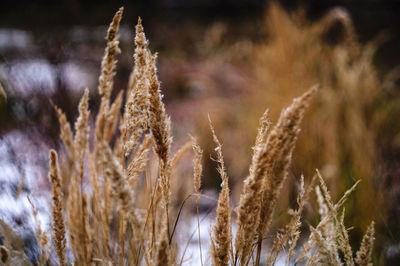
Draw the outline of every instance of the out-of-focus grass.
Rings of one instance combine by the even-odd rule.
[[[208,136],[206,114],[210,113],[224,143],[225,156],[230,174],[235,179],[233,191],[240,191],[241,181],[247,174],[246,166],[250,159],[251,147],[258,119],[265,106],[269,107],[272,121],[276,121],[280,111],[292,99],[316,83],[320,84],[322,89],[306,118],[296,149],[291,178],[297,178],[303,173],[310,178],[315,168],[321,169],[335,195],[340,195],[354,180],[361,179],[363,184],[349,200],[346,206],[349,223],[357,228],[351,231],[352,241],[359,241],[370,220],[377,221],[376,260],[382,254],[385,242],[397,241],[397,225],[388,225],[388,215],[396,217],[394,195],[399,192],[385,184],[396,174],[396,155],[398,151],[399,128],[394,118],[400,115],[395,81],[398,76],[394,73],[388,76],[378,72],[374,64],[375,53],[387,36],[382,34],[365,44],[359,42],[350,16],[345,9],[337,8],[328,11],[321,19],[311,22],[306,18],[304,10],[288,13],[276,4],[271,4],[267,10],[262,28],[261,41],[239,40],[233,44],[225,42],[226,24],[215,24],[206,32],[203,44],[198,46],[203,56],[201,60],[192,65],[193,69],[181,74],[181,82],[192,88],[192,93],[198,98],[191,105],[199,117],[195,132],[203,132],[203,147],[211,147],[211,140]],[[287,186],[280,202],[282,212],[293,200],[293,187]],[[207,171],[212,173],[214,166],[211,161]]]

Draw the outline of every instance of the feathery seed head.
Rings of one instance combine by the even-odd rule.
[[[75,124],[75,140],[74,138],[75,149],[77,152],[80,158],[80,160],[83,160],[82,156],[83,157],[85,153],[87,145],[88,145],[89,135],[88,122],[90,113],[89,108],[88,99],[89,101],[89,92],[88,88],[86,88],[79,105],[79,116]]]
[[[60,265],[64,265],[65,261],[65,251],[66,245],[65,230],[63,214],[63,204],[61,188],[61,181],[58,173],[57,158],[57,154],[55,150],[50,150],[50,167],[49,178],[52,184],[52,198],[53,202],[52,209],[53,228],[54,234],[54,240],[56,247],[56,252],[59,259]]]
[[[227,265],[231,259],[232,249],[232,239],[231,220],[231,216],[229,204],[229,193],[228,177],[226,173],[222,152],[222,146],[215,133],[215,131],[212,125],[210,117],[208,117],[213,139],[217,146],[216,148],[217,156],[216,160],[219,164],[218,170],[220,174],[222,181],[222,188],[218,199],[216,223],[213,229],[212,241],[213,241],[212,257],[214,265]]]
[[[374,221],[372,221],[365,234],[362,240],[360,248],[356,255],[356,263],[361,266],[372,266],[371,259],[372,252],[373,248],[374,236],[375,232],[374,227]]]
[[[194,176],[193,180],[194,188],[195,193],[199,193],[201,185],[202,165],[202,156],[203,152],[197,141],[196,137],[191,137],[192,141],[192,147],[194,154],[195,155],[193,160],[194,172]]]

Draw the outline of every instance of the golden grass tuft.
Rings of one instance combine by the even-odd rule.
[[[151,54],[140,17],[136,29],[134,66],[130,79],[125,102],[121,91],[111,105],[111,98],[118,52],[118,30],[123,8],[114,15],[107,34],[107,44],[101,67],[98,89],[101,101],[94,128],[90,129],[89,89],[85,90],[78,107],[79,113],[73,133],[64,113],[56,107],[57,114],[60,124],[60,137],[67,151],[66,160],[59,160],[68,177],[61,179],[56,151],[51,150],[49,178],[52,184],[52,211],[53,233],[51,242],[38,225],[36,236],[42,248],[40,266],[50,262],[51,249],[55,250],[60,266],[69,263],[76,265],[178,265],[178,256],[183,263],[186,246],[174,236],[182,223],[186,221],[182,210],[190,197],[195,195],[200,265],[207,265],[211,259],[212,265],[260,265],[265,259],[266,265],[273,265],[280,255],[286,255],[287,264],[304,262],[308,265],[342,265],[341,252],[346,265],[370,265],[374,238],[374,222],[369,226],[354,259],[348,231],[344,224],[344,211],[337,215],[358,184],[359,180],[335,202],[319,170],[306,189],[302,175],[297,200],[297,209],[289,211],[290,221],[276,236],[268,255],[262,251],[263,240],[268,237],[278,199],[287,176],[305,112],[319,89],[317,85],[305,92],[282,111],[276,124],[271,127],[268,110],[261,116],[248,174],[245,180],[237,209],[232,211],[229,183],[220,141],[210,120],[211,133],[214,141],[219,174],[222,181],[216,207],[216,218],[212,230],[207,252],[203,252],[200,225],[199,201],[202,197],[203,151],[196,138],[191,137],[173,156],[171,152],[172,142],[171,122],[163,102],[156,64],[157,54]],[[193,149],[193,190],[183,202],[176,204],[173,200],[182,196],[171,193],[170,180],[173,172],[183,161],[183,155]],[[0,246],[0,260],[5,264],[26,262],[22,242],[4,221],[0,220],[0,228],[5,239],[4,246]],[[314,188],[319,206],[320,221],[315,225],[310,225],[310,235],[301,234],[301,218],[307,204],[311,204],[310,195]],[[177,215],[172,232],[170,226],[170,215]],[[184,182],[185,174],[175,176],[177,182]],[[67,249],[66,232],[69,236],[68,249],[71,253],[67,262]],[[93,145],[89,145],[90,134],[93,134]],[[32,209],[36,220],[37,211],[32,203]],[[287,27],[291,27],[289,20],[283,19]],[[126,106],[120,120],[121,106]],[[305,241],[302,247],[296,247],[301,240]],[[238,229],[233,236],[233,225]],[[280,13],[276,10],[272,10],[274,16]],[[204,254],[210,254],[208,258],[202,259]]]

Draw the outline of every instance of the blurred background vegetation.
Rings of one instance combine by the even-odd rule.
[[[145,1],[5,0],[0,10],[0,82],[5,94],[0,99],[0,170],[0,175],[26,180],[34,188],[46,188],[48,147],[60,147],[58,123],[51,102],[62,108],[71,122],[75,120],[78,100],[87,86],[91,92],[91,108],[97,109],[99,101],[96,90],[98,73],[105,43],[104,36],[107,24],[116,10],[123,4],[125,11],[120,32],[121,48],[114,93],[125,89],[132,66],[134,26],[138,16],[142,17],[151,49],[159,52],[159,71],[168,112],[172,117],[176,148],[188,139],[188,133],[199,136],[206,155],[204,181],[204,189],[218,188],[219,180],[214,161],[208,159],[213,147],[207,120],[209,113],[222,142],[229,175],[231,179],[233,203],[237,203],[242,181],[246,175],[259,118],[267,106],[270,110],[271,122],[275,122],[280,110],[289,104],[291,100],[316,83],[321,84],[322,90],[304,119],[302,131],[294,153],[294,161],[276,213],[276,226],[287,219],[286,208],[295,204],[296,185],[302,173],[309,181],[316,168],[320,169],[337,197],[360,178],[362,183],[346,205],[346,225],[356,227],[351,232],[351,241],[359,243],[363,232],[372,219],[376,221],[377,238],[374,261],[391,265],[400,259],[400,67],[400,30],[399,1],[369,0],[333,1],[313,0],[297,2],[288,0],[273,4],[265,0],[238,1],[234,0],[149,0]],[[316,221],[310,210],[304,224],[312,224]]]

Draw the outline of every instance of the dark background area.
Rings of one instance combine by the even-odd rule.
[[[123,24],[134,25],[138,15],[142,17],[151,31],[156,25],[163,24],[175,28],[194,21],[207,25],[216,20],[220,20],[230,23],[240,23],[245,20],[260,20],[264,14],[266,5],[271,1],[263,0],[249,0],[245,1],[233,0],[150,0],[128,1],[106,1],[102,0],[96,1],[62,0],[58,1],[46,0],[20,0],[16,1],[4,0],[0,10],[0,27],[22,28],[28,30],[38,31],[48,28],[56,29],[76,25],[98,25],[108,21],[110,12],[116,10],[121,6],[125,7]],[[349,0],[345,1],[323,0],[307,0],[303,1],[281,0],[279,3],[288,10],[293,10],[301,6],[306,8],[309,19],[318,19],[327,10],[337,5],[346,8],[351,15],[361,42],[365,42],[383,30],[388,32],[395,36],[400,32],[400,1],[394,0]],[[399,40],[388,42],[378,58],[382,58],[386,65],[391,66],[398,62],[398,57],[389,52],[398,48]],[[253,31],[258,32],[257,27]]]

